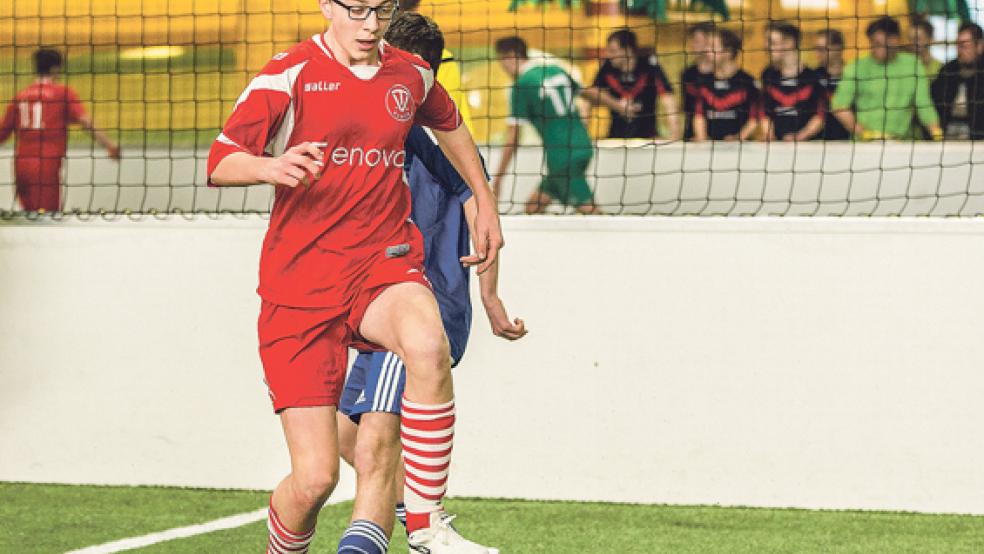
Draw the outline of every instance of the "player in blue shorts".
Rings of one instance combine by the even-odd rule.
[[[394,523],[394,512],[403,519],[402,502],[443,497],[451,446],[433,432],[401,449],[400,434],[401,400],[406,373],[398,356],[388,352],[360,352],[349,374],[338,409],[349,418],[338,418],[340,453],[357,471],[358,479],[352,522],[339,543],[338,553],[385,553]],[[450,345],[453,367],[462,359],[470,331],[472,312],[469,290],[469,272],[460,261],[470,254],[470,224],[474,221],[476,206],[468,186],[446,158],[427,129],[415,125],[406,139],[405,175],[412,195],[412,217],[424,237],[425,275],[432,284]],[[450,524],[451,518],[437,504],[437,510],[429,514],[430,522],[409,536],[410,551],[434,554],[493,554],[499,551],[464,539]],[[385,39],[393,45],[421,56],[436,72],[443,50],[443,37],[434,22],[418,14],[401,14],[391,25]],[[517,340],[527,333],[522,319],[510,320],[497,291],[498,263],[479,276],[481,296],[494,334],[509,340]],[[423,422],[448,415],[415,410],[413,416]],[[434,466],[433,453],[448,447],[443,465]],[[432,454],[426,458],[414,456],[416,446]],[[405,481],[402,476],[401,451],[406,458],[407,473]]]

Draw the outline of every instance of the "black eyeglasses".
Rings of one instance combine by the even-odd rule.
[[[350,19],[359,21],[368,19],[371,13],[375,12],[378,20],[389,20],[393,18],[399,7],[399,3],[395,1],[385,3],[375,7],[364,5],[347,5],[339,0],[333,0],[333,2],[347,10]]]

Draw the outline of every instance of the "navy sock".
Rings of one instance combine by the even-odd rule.
[[[374,522],[367,520],[356,520],[351,523],[341,538],[337,552],[341,554],[385,554],[388,547],[388,538],[382,528]]]

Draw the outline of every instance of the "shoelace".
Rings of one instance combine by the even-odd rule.
[[[451,523],[457,516],[445,513],[440,516],[439,520],[442,525],[436,530],[440,535],[441,542],[445,545],[449,545],[450,538],[459,535]]]
[[[440,516],[442,522],[448,527],[456,531],[456,529],[451,523],[458,515],[452,515],[445,512]]]

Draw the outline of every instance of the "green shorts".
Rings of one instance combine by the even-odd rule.
[[[588,185],[585,174],[593,154],[590,149],[582,149],[574,150],[564,149],[547,150],[547,173],[542,180],[539,187],[540,192],[548,195],[562,204],[572,206],[579,206],[591,203],[593,199],[593,194]]]

